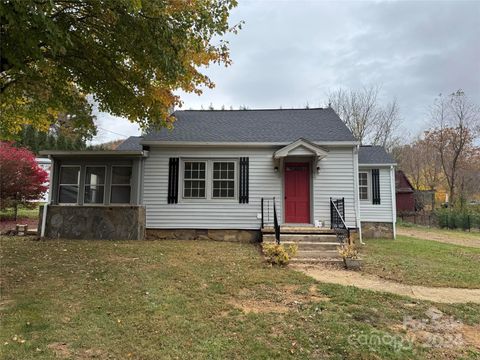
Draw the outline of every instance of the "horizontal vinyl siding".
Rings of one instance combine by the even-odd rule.
[[[380,168],[379,174],[380,178],[380,194],[381,204],[373,205],[371,195],[368,201],[360,200],[360,213],[361,221],[376,222],[392,222],[393,213],[391,188],[391,179],[390,175],[391,173],[389,168]],[[369,171],[369,186],[371,189],[371,168],[361,167],[360,166],[359,171]]]
[[[148,228],[244,229],[260,229],[261,220],[257,219],[257,214],[261,212],[261,197],[277,197],[277,208],[280,219],[282,212],[282,188],[281,175],[274,172],[274,166],[272,160],[272,155],[275,149],[259,148],[255,149],[191,148],[159,148],[151,147],[149,156],[145,161],[144,184],[144,203],[146,207],[146,224]],[[200,200],[193,202],[182,201],[179,190],[179,204],[167,204],[168,174],[168,162],[170,157],[191,158],[203,158],[208,159],[249,157],[249,204],[241,204],[237,200]]]
[[[348,227],[356,227],[354,181],[354,175],[353,148],[330,148],[327,156],[319,162],[320,170],[313,175],[314,193],[314,219],[324,221],[330,227],[330,197],[335,198],[345,198],[345,220]]]

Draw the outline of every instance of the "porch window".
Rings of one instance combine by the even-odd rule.
[[[360,200],[368,200],[369,196],[368,195],[368,188],[369,190],[368,181],[368,172],[360,172],[359,175],[359,194]]]
[[[79,187],[80,173],[80,166],[70,166],[66,165],[60,167],[59,186],[59,198],[58,202],[64,204],[76,204],[78,200]]]
[[[213,187],[212,198],[234,198],[235,194],[235,162],[213,162],[213,172],[212,183]]]
[[[85,182],[84,203],[91,204],[104,204],[105,182],[106,166],[86,166],[85,171]]]
[[[112,166],[111,196],[111,203],[119,203],[121,204],[130,203],[131,195],[131,188],[132,170],[132,166]]]
[[[184,172],[183,195],[184,198],[206,198],[206,162],[194,161],[184,161]]]

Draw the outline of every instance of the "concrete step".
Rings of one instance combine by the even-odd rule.
[[[280,238],[281,242],[304,242],[302,241],[311,242],[324,243],[333,242],[337,242],[337,239],[335,235],[327,234],[280,234]],[[269,242],[267,241],[275,241],[275,234],[263,234],[263,241]]]
[[[298,250],[297,254],[294,258],[311,258],[309,259],[316,258],[336,258],[341,259],[341,258],[337,250],[326,250],[320,249],[322,250]]]
[[[333,264],[343,264],[343,260],[342,259],[330,258],[292,258],[289,263],[296,264],[316,264],[321,263],[326,264],[324,263]]]
[[[335,241],[336,242],[312,242],[302,241],[298,242],[294,241],[283,241],[282,239],[281,244],[287,246],[292,244],[296,244],[297,245],[299,250],[336,250],[340,245],[340,243]],[[264,241],[264,243],[275,243],[275,239],[271,239],[273,240]]]
[[[319,228],[312,226],[281,226],[280,229],[281,234],[335,234],[334,230],[327,228]],[[265,226],[261,231],[265,234],[271,234],[275,232],[274,227],[272,226]]]

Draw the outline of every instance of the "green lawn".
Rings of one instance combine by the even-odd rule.
[[[439,287],[480,288],[480,249],[449,244],[403,236],[398,236],[396,240],[384,239],[366,240],[366,245],[362,250],[365,260],[364,271],[387,279],[409,284]]]
[[[397,348],[405,335],[401,328],[404,315],[423,319],[428,308],[433,306],[463,322],[472,329],[480,323],[480,305],[469,304],[459,305],[432,304],[392,295],[361,290],[357,288],[323,284],[289,268],[272,268],[263,262],[256,245],[201,241],[33,241],[29,239],[3,237],[1,245],[2,300],[1,309],[0,346],[2,359],[98,358],[155,359],[287,359],[352,359],[477,358],[480,353],[471,346],[448,349],[429,349],[414,341],[413,347]],[[377,338],[386,335],[393,336],[382,342],[364,342],[373,335]]]
[[[39,204],[35,204],[33,208],[27,208],[23,206],[19,206],[18,211],[17,217],[20,218],[26,218],[37,219],[39,215]],[[0,211],[0,220],[13,220],[14,218],[14,210],[12,209],[6,209],[8,210]]]

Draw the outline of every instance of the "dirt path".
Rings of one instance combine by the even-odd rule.
[[[388,292],[421,300],[425,300],[442,303],[464,303],[471,302],[480,304],[480,289],[435,288],[420,286],[407,285],[382,279],[376,276],[363,274],[358,272],[336,269],[319,265],[315,266],[306,266],[296,265],[292,268],[303,272],[319,281],[329,283],[333,283],[346,286],[353,286],[364,289],[384,292]]]
[[[429,232],[429,229],[407,228],[401,227],[397,227],[397,234],[400,235],[414,237],[422,239],[431,240],[446,243],[471,247],[480,248],[480,233],[478,233],[478,237],[473,235],[470,237],[464,237],[461,233],[456,236],[455,232],[447,233],[440,233],[434,230]]]

